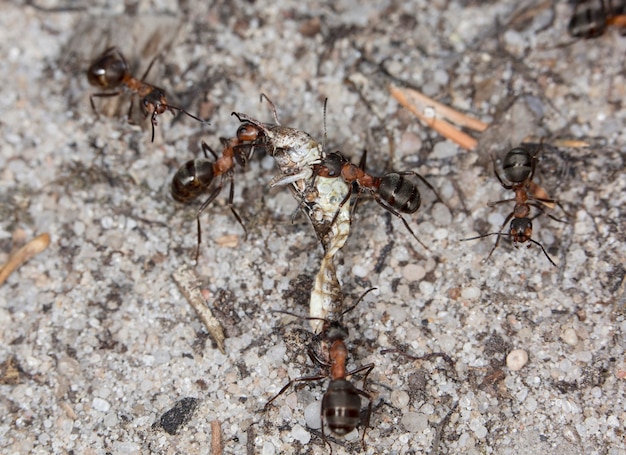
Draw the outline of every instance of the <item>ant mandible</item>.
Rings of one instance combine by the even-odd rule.
[[[205,158],[191,160],[181,166],[173,178],[171,186],[171,193],[174,199],[180,202],[189,203],[210,187],[216,177],[221,176],[220,181],[213,191],[200,207],[197,213],[197,245],[195,259],[198,260],[201,241],[201,228],[200,217],[203,212],[219,194],[223,187],[225,178],[230,181],[228,204],[234,216],[242,227],[247,239],[247,230],[241,218],[233,206],[234,188],[234,170],[235,162],[245,167],[254,149],[249,147],[249,143],[257,139],[259,132],[255,125],[244,123],[238,127],[236,137],[228,139],[221,138],[223,149],[220,157],[203,141],[202,148]],[[207,151],[211,153],[215,159],[215,162],[208,159]]]
[[[501,227],[500,231],[481,235],[461,240],[465,241],[478,239],[493,235],[498,236],[496,241],[485,261],[487,261],[498,246],[502,236],[510,236],[513,240],[514,246],[528,242],[528,248],[532,243],[540,247],[546,257],[552,265],[557,266],[548,254],[542,244],[532,238],[532,220],[544,213],[546,208],[554,208],[557,204],[567,216],[567,213],[558,201],[549,198],[545,190],[532,181],[535,172],[538,156],[544,144],[525,143],[508,151],[503,162],[504,177],[511,183],[505,183],[499,174],[496,168],[495,158],[493,158],[494,172],[503,188],[514,191],[516,197],[487,203],[490,208],[502,203],[515,202],[513,210],[506,218]],[[530,217],[530,206],[537,208],[538,212],[534,217]],[[510,220],[509,234],[502,232]],[[551,215],[545,214],[550,218],[560,222],[566,222]]]
[[[275,395],[268,401],[264,407],[265,412],[271,403],[293,385],[300,382],[317,381],[330,377],[330,382],[322,400],[322,404],[320,413],[322,438],[332,451],[332,447],[326,438],[324,427],[325,421],[333,433],[339,436],[343,436],[354,430],[360,422],[361,396],[369,401],[364,428],[368,428],[372,407],[372,398],[370,393],[356,387],[346,378],[355,374],[363,372],[363,384],[364,388],[368,376],[374,367],[373,362],[350,371],[346,371],[346,366],[348,351],[345,340],[348,336],[348,329],[339,322],[345,314],[355,308],[368,293],[377,288],[371,288],[363,293],[355,303],[340,314],[337,320],[330,321],[326,319],[316,318],[306,318],[322,320],[325,326],[320,336],[322,340],[322,358],[312,349],[308,348],[308,355],[315,364],[328,368],[328,374],[302,377],[291,380]],[[364,448],[365,429],[361,438],[361,442]],[[276,311],[298,317],[298,315],[283,311]]]
[[[397,172],[391,172],[379,177],[372,176],[365,171],[366,151],[364,151],[359,164],[355,165],[339,152],[329,153],[320,164],[314,166],[314,174],[321,177],[341,177],[346,183],[356,185],[359,193],[369,192],[377,203],[392,214],[402,220],[403,224],[411,234],[424,248],[428,249],[424,243],[418,238],[402,214],[413,214],[418,210],[421,204],[421,197],[415,178],[421,180],[436,196],[438,200],[442,201],[440,196],[431,184],[421,175],[413,171]],[[337,213],[352,195],[350,191],[339,205]],[[353,204],[353,211],[357,204]]]
[[[620,0],[594,0],[592,1],[578,1],[575,7],[574,12],[568,26],[568,30],[571,36],[582,38],[594,38],[602,35],[606,30],[608,26],[614,25],[620,28],[620,34],[626,35],[626,1]]]
[[[94,93],[89,96],[92,109],[97,113],[94,101],[94,97],[112,97],[120,95],[123,90],[127,91],[139,97],[141,110],[145,117],[151,116],[152,132],[151,142],[154,142],[155,130],[157,123],[157,116],[168,110],[174,114],[177,110],[202,123],[207,123],[180,107],[168,103],[165,91],[160,88],[144,82],[144,80],[151,68],[154,60],[150,64],[141,79],[135,78],[131,73],[128,65],[122,53],[115,47],[111,47],[93,61],[87,72],[88,80],[90,84],[105,90],[116,90],[111,92]],[[132,98],[127,116],[130,120],[133,106]]]

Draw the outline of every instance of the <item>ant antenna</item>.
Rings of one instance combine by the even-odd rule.
[[[372,291],[379,289],[375,287],[374,287],[367,290],[359,297],[355,303],[345,310],[340,314],[339,318],[341,318],[347,313],[352,310],[363,300],[366,295]]]

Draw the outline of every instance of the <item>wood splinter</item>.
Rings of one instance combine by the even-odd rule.
[[[50,235],[47,233],[43,233],[27,243],[22,247],[10,256],[6,264],[0,268],[0,286],[5,282],[12,272],[36,255],[45,250],[49,246],[50,240]]]
[[[219,320],[213,314],[211,310],[207,305],[198,285],[199,279],[194,270],[186,264],[184,264],[172,273],[172,278],[181,292],[189,303],[195,310],[216,343],[219,350],[225,354],[224,343],[225,337],[224,332]]]
[[[477,140],[463,132],[444,119],[452,121],[458,125],[475,131],[482,132],[488,127],[488,124],[472,117],[466,115],[432,99],[416,90],[408,88],[403,88],[390,84],[389,90],[393,98],[417,117],[424,123],[448,139],[454,142],[463,148],[469,150],[474,150],[477,145]]]
[[[219,420],[213,420],[210,422],[211,430],[211,455],[222,455],[223,451],[221,425]]]

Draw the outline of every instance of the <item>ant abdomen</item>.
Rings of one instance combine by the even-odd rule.
[[[419,208],[421,204],[421,197],[416,184],[407,176],[412,174],[405,175],[394,172],[385,175],[380,178],[380,184],[378,191],[382,199],[390,205],[401,212],[409,214],[415,213]]]
[[[534,157],[530,154],[528,150],[522,147],[516,147],[507,152],[503,162],[503,169],[506,179],[514,183],[520,183],[529,178],[533,169],[533,165]]]
[[[128,65],[120,53],[116,48],[110,48],[98,59],[91,64],[87,72],[88,80],[91,85],[103,88],[114,88],[118,87],[129,73]]]
[[[568,31],[570,35],[575,37],[594,38],[602,35],[606,29],[607,16],[603,8],[586,8],[582,11],[576,12],[571,19],[568,25]]]
[[[344,436],[354,430],[360,422],[360,415],[361,399],[353,384],[345,379],[334,379],[329,384],[328,389],[323,398],[322,405],[322,410],[325,418],[331,431],[340,436]]]
[[[204,191],[213,181],[214,175],[213,163],[205,159],[191,160],[184,164],[176,173],[172,181],[171,192],[174,199],[180,202],[187,203],[194,199]]]

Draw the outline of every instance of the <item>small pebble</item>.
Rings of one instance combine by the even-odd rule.
[[[103,412],[108,412],[111,406],[109,402],[108,401],[98,397],[97,397],[93,399],[92,404],[93,408],[98,411]]]
[[[518,371],[525,366],[528,361],[528,355],[526,351],[522,349],[515,349],[508,354],[506,360],[507,367],[512,371]]]
[[[304,416],[307,427],[311,428],[316,430],[321,428],[321,401],[314,401],[305,407],[304,412]]]
[[[465,299],[475,299],[479,297],[480,297],[480,290],[479,288],[470,286],[471,287],[464,288],[461,293],[462,298]]]
[[[391,394],[391,403],[396,407],[401,409],[406,407],[409,403],[410,398],[407,392],[400,390],[394,390]]]
[[[402,273],[404,278],[410,281],[419,281],[424,277],[426,273],[423,267],[416,264],[410,263],[404,267]]]
[[[262,448],[261,453],[263,455],[273,455],[276,453],[276,449],[274,445],[270,442],[265,442]]]
[[[401,422],[407,431],[412,432],[417,432],[424,431],[428,426],[428,420],[427,416],[422,413],[412,412],[408,412],[403,415]]]
[[[564,330],[561,336],[561,339],[567,344],[571,346],[576,346],[578,343],[578,337],[574,329],[570,328],[569,328],[565,330]]]
[[[295,425],[292,429],[291,434],[294,439],[298,441],[303,445],[308,444],[311,438],[311,434],[303,427],[300,425]]]

